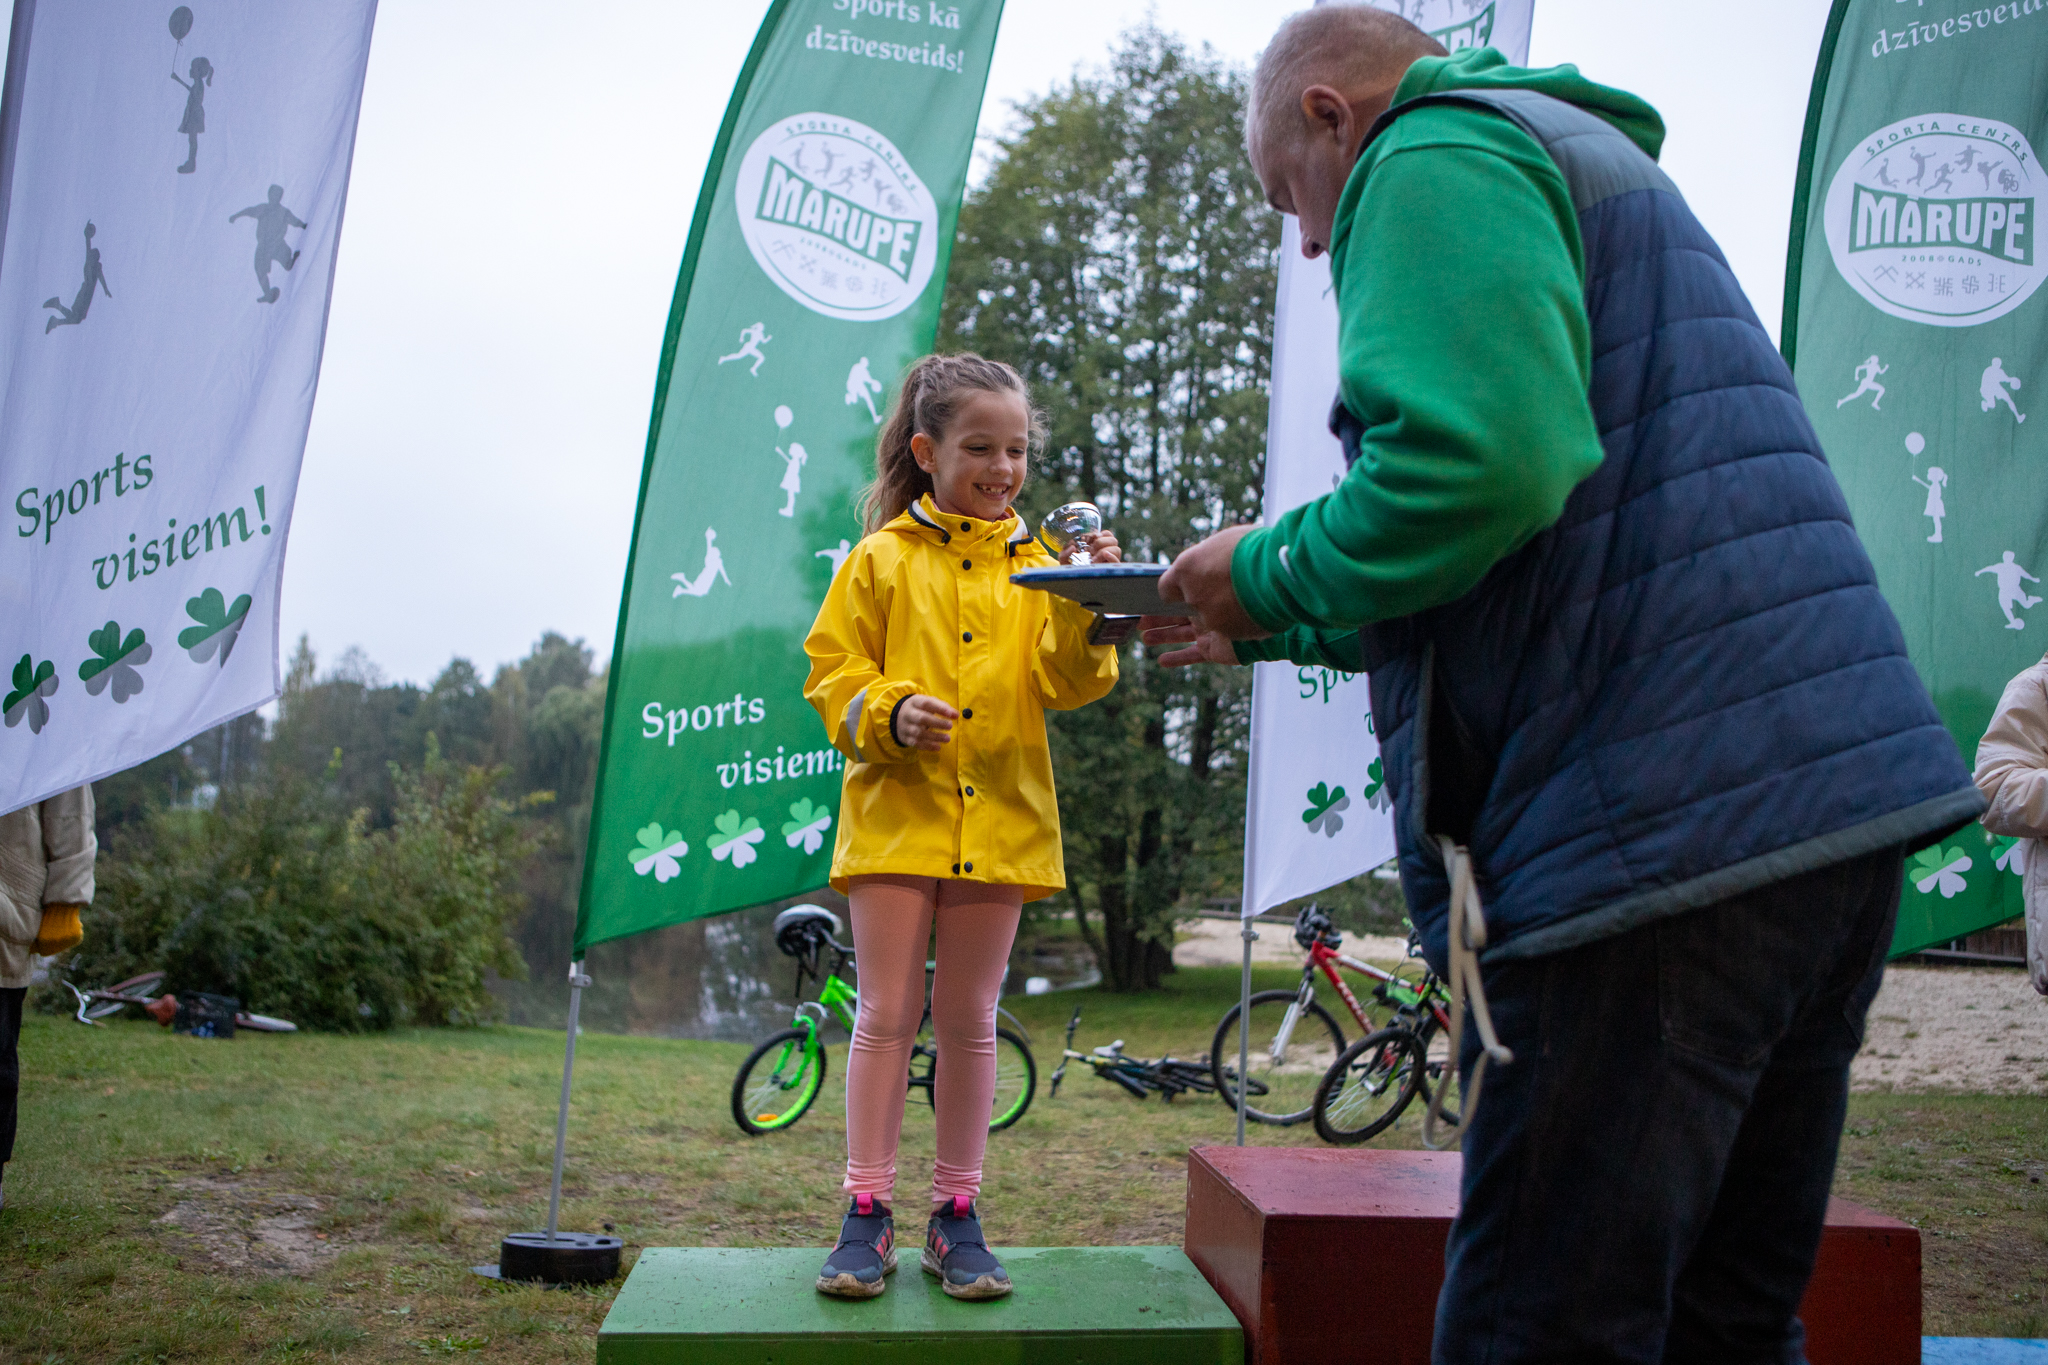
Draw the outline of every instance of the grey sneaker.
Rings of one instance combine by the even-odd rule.
[[[892,1213],[871,1195],[854,1195],[842,1224],[839,1239],[823,1267],[816,1283],[818,1292],[842,1298],[866,1298],[880,1296],[887,1289],[886,1276],[897,1269]]]
[[[933,1214],[928,1225],[927,1240],[921,1258],[921,1269],[939,1279],[944,1292],[953,1298],[973,1300],[994,1299],[1011,1293],[1013,1286],[1003,1266],[988,1249],[974,1203],[965,1197],[955,1196],[948,1209]]]

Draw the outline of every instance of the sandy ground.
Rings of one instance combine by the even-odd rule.
[[[1865,1046],[1851,1070],[1853,1089],[2048,1094],[2048,999],[2035,993],[2025,972],[2017,969],[1896,966],[1891,968],[1869,1015]]]
[[[1238,921],[1206,918],[1181,923],[1173,955],[1175,963],[1182,966],[1239,965],[1242,960],[1242,944]],[[1254,962],[1299,964],[1305,955],[1293,938],[1290,924],[1262,920],[1258,926],[1259,939],[1253,945]],[[1376,963],[1389,964],[1405,958],[1406,940],[1390,936],[1365,936],[1345,934],[1342,949],[1346,954]]]
[[[1852,1087],[1857,1090],[2048,1094],[2048,1000],[2034,992],[2025,973],[2017,969],[1897,966],[1890,968],[1869,1016],[1865,1046],[1852,1067]],[[1189,966],[1235,965],[1242,960],[1238,924],[1214,918],[1183,923],[1173,956],[1177,964]],[[1299,963],[1303,957],[1286,925],[1261,922],[1253,959],[1261,963]],[[1370,961],[1388,963],[1403,958],[1406,944],[1398,938],[1346,935],[1343,952]]]

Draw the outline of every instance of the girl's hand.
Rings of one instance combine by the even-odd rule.
[[[1081,542],[1088,549],[1091,563],[1114,563],[1121,562],[1121,551],[1114,532],[1106,530],[1091,533],[1081,538]]]
[[[954,708],[935,698],[924,695],[913,695],[902,703],[895,713],[892,725],[897,741],[906,747],[935,752],[949,741],[952,727],[959,714]]]

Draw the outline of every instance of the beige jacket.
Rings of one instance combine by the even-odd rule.
[[[2021,838],[2025,861],[2023,880],[2030,972],[2037,990],[2048,993],[2048,845],[2042,842],[2048,838],[2048,657],[2010,680],[1978,750],[1973,780],[1990,805],[1980,821],[1990,833]]]
[[[88,784],[0,817],[0,988],[17,988],[29,985],[32,946],[38,934],[44,905],[86,904],[93,900],[96,847],[92,790]]]

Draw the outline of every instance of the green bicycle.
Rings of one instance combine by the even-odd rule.
[[[834,1021],[850,1033],[855,1024],[859,995],[841,976],[854,951],[837,940],[839,917],[816,905],[797,905],[778,914],[773,926],[778,949],[797,961],[796,994],[800,1002],[791,1026],[768,1037],[756,1046],[739,1068],[731,1092],[732,1117],[745,1134],[761,1135],[789,1128],[807,1112],[824,1085],[828,1063],[821,1028]],[[1037,1071],[1024,1026],[1000,1006],[996,1014],[1011,1027],[997,1026],[997,1079],[990,1131],[1009,1128],[1026,1112],[1035,1094]],[[911,1053],[907,1096],[921,1090],[927,1107],[934,1105],[937,1050],[930,1036],[928,1010]],[[818,1000],[802,1001],[806,979],[820,982]],[[828,969],[823,963],[828,948],[834,956]]]

